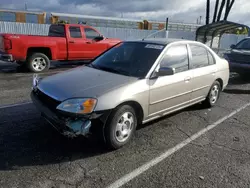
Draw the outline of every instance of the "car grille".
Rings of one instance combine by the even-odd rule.
[[[41,102],[51,110],[54,111],[56,110],[56,108],[61,102],[54,99],[44,93],[38,89],[35,92],[36,95]]]

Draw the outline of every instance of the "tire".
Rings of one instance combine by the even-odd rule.
[[[111,113],[107,122],[104,128],[104,139],[108,148],[112,149],[112,150],[121,148],[129,142],[135,132],[137,125],[137,117],[135,111],[132,107],[128,105],[118,107],[114,112]],[[121,124],[120,128],[118,127],[118,123],[120,120]],[[130,127],[131,128],[126,127],[129,125],[125,123],[130,123]],[[126,137],[126,131],[128,131],[127,134],[128,134]],[[124,121],[124,117],[125,119],[126,117],[125,122]],[[122,133],[123,130],[123,135]]]
[[[43,72],[48,70],[50,66],[50,61],[49,59],[45,54],[41,53],[36,53],[32,54],[29,58],[28,56],[27,62],[27,66],[30,71],[36,73]]]
[[[207,96],[205,101],[203,103],[204,106],[210,108],[214,106],[215,106],[215,105],[217,102],[220,96],[221,90],[221,84],[217,81],[215,81],[211,87],[209,92]]]

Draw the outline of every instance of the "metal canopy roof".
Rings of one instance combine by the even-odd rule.
[[[233,29],[235,29],[241,27],[246,27],[248,30],[249,32],[249,27],[243,24],[241,24],[233,22],[222,20],[223,21],[216,22],[206,25],[200,26],[202,27],[197,28],[196,33],[196,41],[199,35],[199,37],[203,36],[205,38],[210,37],[214,38],[215,36],[224,34],[224,33]]]

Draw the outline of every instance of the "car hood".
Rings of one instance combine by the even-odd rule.
[[[103,94],[112,90],[133,82],[137,80],[137,78],[125,76],[104,71],[92,68],[85,66],[80,67],[44,78],[39,82],[38,89],[56,100],[61,101],[71,98],[82,97],[92,97],[97,98]]]

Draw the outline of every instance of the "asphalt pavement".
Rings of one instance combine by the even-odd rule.
[[[132,142],[122,149],[115,151],[107,151],[94,137],[88,138],[68,139],[61,136],[41,118],[35,107],[30,102],[29,94],[31,89],[32,74],[21,70],[16,65],[0,63],[0,187],[13,188],[20,187],[29,188],[62,188],[66,187],[93,188],[101,188],[110,186],[121,187],[145,188],[150,187],[178,187],[189,188],[200,187],[217,187],[221,188],[250,187],[250,105],[250,82],[243,81],[236,75],[232,75],[229,86],[222,94],[217,105],[210,109],[205,109],[199,104],[158,120],[139,127]],[[77,65],[58,65],[40,76],[47,76],[71,68]],[[214,129],[208,129],[212,125]],[[164,158],[158,158],[164,154]],[[195,136],[199,132],[199,137]]]

